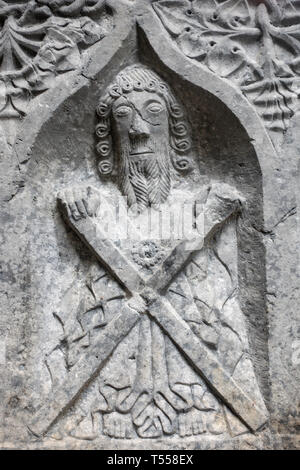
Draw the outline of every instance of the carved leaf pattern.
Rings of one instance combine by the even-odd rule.
[[[101,270],[99,268],[99,273],[87,282],[86,287],[86,295],[83,300],[79,301],[76,313],[76,319],[64,317],[65,304],[69,301],[67,295],[62,306],[62,311],[56,315],[64,329],[64,336],[63,345],[66,362],[68,368],[72,367],[78,360],[82,354],[83,350],[89,346],[93,341],[93,337],[100,329],[104,328],[112,319],[116,310],[121,307],[124,293],[120,287]],[[74,291],[78,290],[78,285],[75,283],[69,295],[74,296]]]
[[[55,0],[7,1],[0,0],[0,7],[0,117],[17,117],[25,115],[29,97],[42,92],[51,87],[56,76],[75,69],[80,66],[80,51],[100,40],[107,34],[112,18],[106,14],[104,0]],[[93,13],[93,19],[88,17]]]
[[[201,63],[218,75],[233,82],[246,96],[251,101],[269,129],[275,131],[285,131],[298,104],[300,65],[300,30],[298,25],[300,17],[300,0],[286,0],[279,2],[272,0],[157,0],[152,6],[168,32],[186,56]]]

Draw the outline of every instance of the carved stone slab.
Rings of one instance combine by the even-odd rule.
[[[38,0],[24,1],[4,0],[0,2],[0,174],[1,187],[0,276],[0,448],[123,449],[201,449],[296,448],[299,413],[299,283],[297,202],[299,183],[298,144],[299,0],[252,2],[248,0]]]

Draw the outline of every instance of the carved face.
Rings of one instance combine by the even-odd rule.
[[[135,207],[138,212],[143,211],[147,206],[154,205],[158,206],[167,199],[170,191],[171,183],[169,156],[169,131],[168,112],[165,101],[157,94],[144,91],[134,91],[120,97],[114,102],[112,109],[112,121],[114,129],[115,144],[117,148],[119,157],[119,184],[122,192],[128,199],[129,206]]]
[[[115,128],[120,154],[126,149],[126,153],[129,159],[138,160],[150,158],[155,154],[155,150],[163,148],[169,141],[169,135],[168,114],[165,102],[159,95],[145,91],[133,91],[127,95],[123,95],[114,102],[112,111],[112,115]]]

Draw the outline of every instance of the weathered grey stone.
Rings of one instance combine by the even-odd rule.
[[[30,2],[3,1],[0,7],[1,28],[0,101],[1,191],[0,448],[133,449],[270,449],[299,447],[299,222],[297,216],[299,185],[298,89],[299,85],[298,0],[291,0],[278,6],[273,1],[256,4],[245,1],[96,0],[64,1],[35,0]]]

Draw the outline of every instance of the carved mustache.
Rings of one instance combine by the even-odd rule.
[[[140,155],[148,153],[154,153],[154,144],[153,140],[148,138],[149,137],[135,137],[134,139],[130,140],[130,145],[129,154],[132,155]]]

